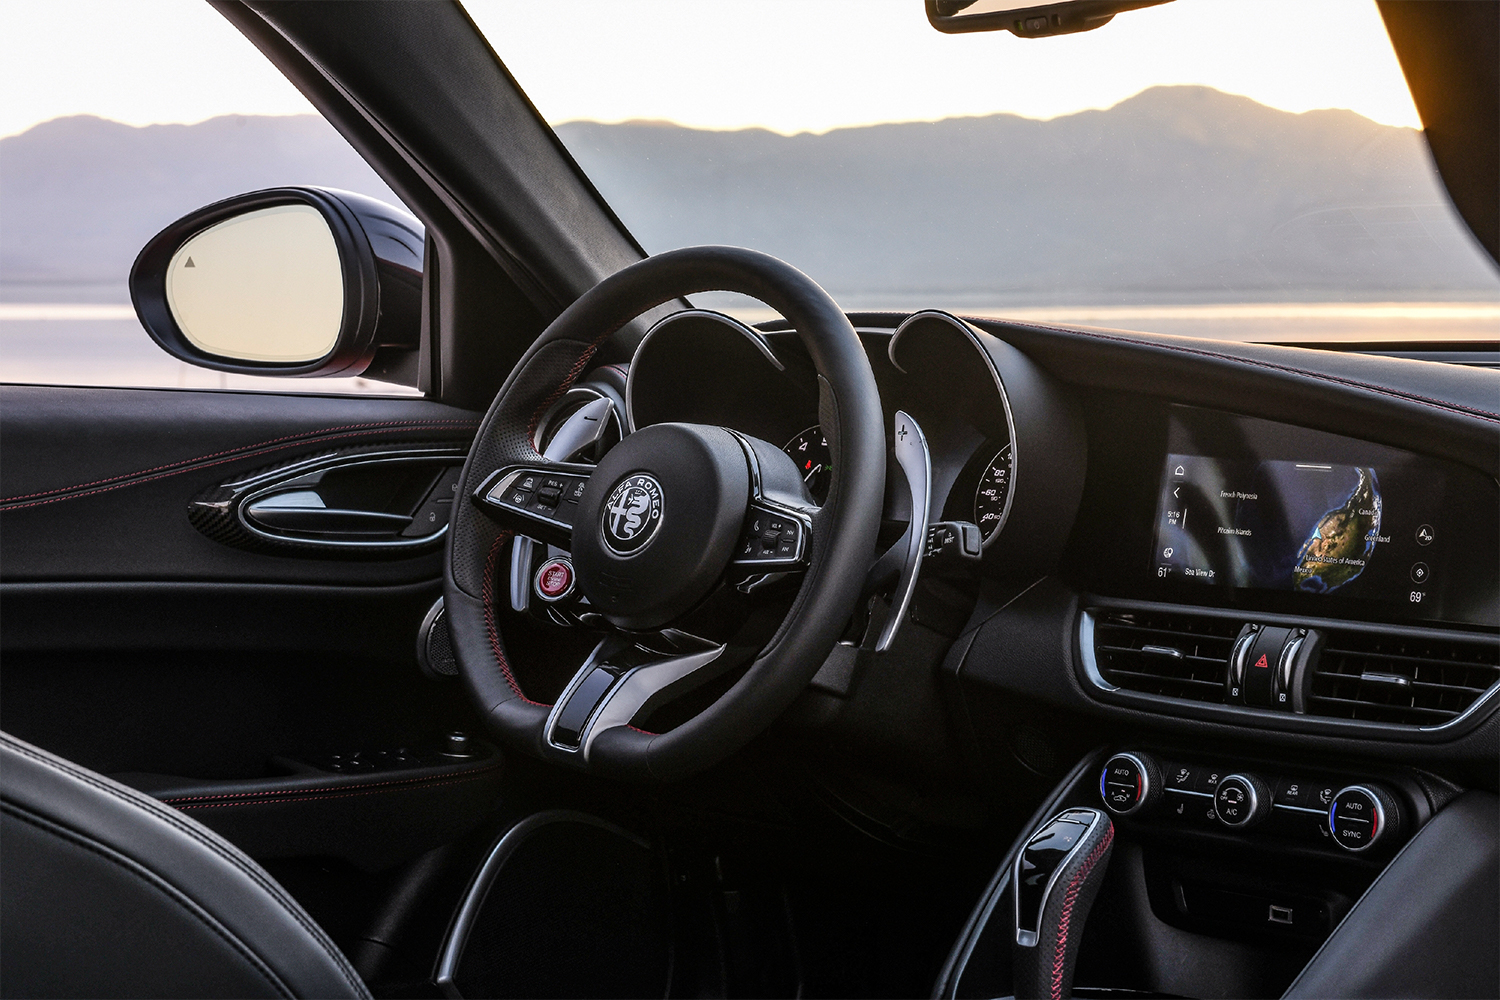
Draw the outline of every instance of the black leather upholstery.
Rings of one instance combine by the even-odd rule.
[[[1500,800],[1488,792],[1468,791],[1432,818],[1390,863],[1284,994],[1288,998],[1500,997],[1500,902],[1496,890],[1500,877]]]
[[[0,994],[6,997],[369,997],[367,990],[345,958],[305,912],[254,862],[202,825],[144,795],[5,734],[0,736]]]

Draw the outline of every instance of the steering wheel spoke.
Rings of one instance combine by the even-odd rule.
[[[579,499],[583,494],[593,470],[592,466],[570,463],[507,466],[489,475],[471,495],[474,502],[493,520],[519,534],[563,548],[571,548],[573,529]]]
[[[595,647],[552,708],[545,725],[544,738],[549,749],[587,762],[595,737],[610,729],[632,726],[662,704],[713,679],[730,665],[723,646],[674,630],[666,630],[649,639],[609,635]]]

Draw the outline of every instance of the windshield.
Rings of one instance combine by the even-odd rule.
[[[1003,31],[945,36],[928,25],[921,0],[800,3],[753,0],[569,3],[566,10],[514,0],[466,0],[465,7],[585,172],[648,253],[707,242],[745,245],[779,256],[816,278],[849,311],[942,307],[962,313],[1270,342],[1493,340],[1500,320],[1500,273],[1453,210],[1419,132],[1420,123],[1374,1],[1184,0],[1122,14],[1096,32],[1026,40]],[[752,305],[700,296],[752,320],[770,315]]]

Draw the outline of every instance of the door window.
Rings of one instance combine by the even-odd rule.
[[[360,378],[296,379],[229,374],[198,368],[167,355],[145,334],[130,303],[126,280],[135,255],[157,231],[197,208],[236,194],[273,186],[304,183],[353,191],[396,205],[402,204],[366,163],[254,46],[209,5],[198,0],[134,0],[130,3],[59,0],[45,4],[0,4],[0,178],[0,383],[241,389],[313,392],[416,394],[416,389]]]

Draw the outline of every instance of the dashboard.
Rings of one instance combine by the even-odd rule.
[[[1493,472],[1453,458],[1450,435],[1392,440],[1385,410],[1358,416],[1241,397],[1240,374],[1215,406],[1216,386],[1175,379],[1153,358],[1143,384],[1078,386],[1067,362],[1101,366],[1098,342],[1075,356],[1036,361],[1039,338],[1069,335],[924,311],[892,321],[856,319],[890,427],[899,410],[922,428],[931,458],[931,521],[972,522],[983,542],[980,558],[941,572],[944,601],[967,608],[944,627],[950,640],[969,636],[948,663],[966,693],[989,687],[1075,713],[1118,709],[1252,733],[1424,742],[1455,740],[1490,719],[1500,699],[1500,491]],[[794,330],[751,328],[721,314],[691,309],[659,322],[641,341],[628,367],[617,366],[617,398],[631,429],[671,420],[724,425],[781,447],[798,463],[810,501],[821,503],[834,480],[836,449],[819,414],[832,404]],[[911,517],[909,491],[898,463],[889,460],[880,548],[895,545]],[[919,590],[916,613],[926,626],[952,615],[924,610]]]
[[[1084,420],[1071,413],[1061,388],[996,337],[941,312],[918,313],[893,330],[862,330],[888,419],[899,409],[912,415],[926,434],[933,458],[933,511],[978,525],[991,567],[1017,493],[1037,493],[1036,475],[1066,487],[1047,490],[1048,520],[1071,528],[1058,574],[1093,593],[1197,605],[1385,621],[1500,628],[1500,487],[1492,477],[1460,464],[1326,431],[1150,397],[1093,394],[1083,399]],[[657,325],[635,355],[625,393],[633,427],[672,420],[724,424],[779,445],[799,464],[811,499],[822,503],[833,477],[833,453],[818,418],[817,378],[794,333],[762,333],[718,314],[691,310]],[[886,517],[894,526],[909,517],[901,473],[893,461],[888,470]],[[1074,435],[1037,433],[1036,410]]]
[[[778,727],[777,746],[800,748],[799,763],[850,819],[896,839],[968,822],[972,809],[1044,801],[1042,811],[1103,806],[1127,848],[1121,885],[1136,886],[1125,922],[1196,935],[1264,972],[1265,984],[1204,988],[1188,975],[1173,995],[1277,995],[1428,822],[1472,789],[1495,790],[1500,718],[1500,504],[1495,374],[1415,362],[1351,360],[1317,352],[964,319],[930,312],[851,317],[873,369],[889,436],[902,412],[920,426],[930,454],[931,522],[970,522],[979,558],[924,561],[907,616],[880,607],[879,589]],[[830,400],[794,330],[692,310],[661,320],[640,342],[629,363],[595,370],[592,386],[616,401],[628,430],[670,420],[725,425],[784,449],[800,469],[809,501],[820,504],[837,485],[837,442],[828,439]],[[911,517],[910,489],[891,450],[878,553],[897,549]],[[966,995],[1000,995],[1010,983],[963,959],[952,977]],[[875,641],[894,616],[904,624],[888,651]],[[1000,887],[975,912],[1002,912]],[[997,922],[983,918],[971,933],[980,942]],[[1133,960],[1105,948],[1102,964]]]

